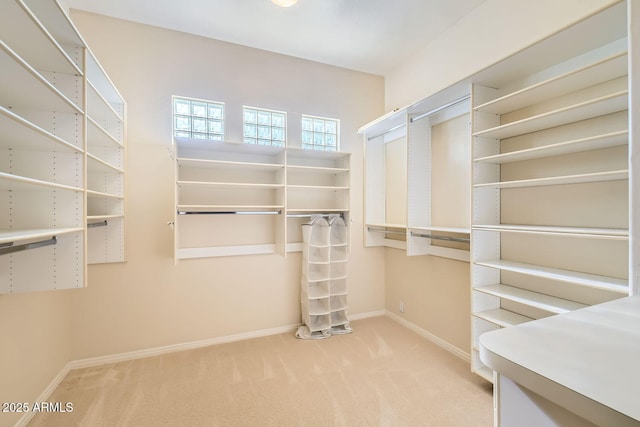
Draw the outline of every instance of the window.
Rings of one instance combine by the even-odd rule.
[[[222,141],[224,140],[224,103],[185,98],[173,97],[174,136]]]
[[[330,151],[338,151],[339,147],[339,121],[335,119],[331,119],[304,115],[302,117],[302,133],[301,138],[302,144],[302,148],[307,149]]]
[[[280,146],[285,146],[286,140],[286,113],[284,112],[260,109],[249,107],[243,107],[243,138],[245,143],[252,144]]]

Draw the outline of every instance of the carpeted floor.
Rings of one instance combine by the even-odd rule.
[[[69,373],[48,401],[73,403],[73,413],[38,413],[28,426],[137,426],[439,426],[493,426],[491,385],[470,373],[468,364],[384,316],[352,322],[353,334],[334,336],[325,340],[297,340],[292,333],[248,340],[73,371]]]

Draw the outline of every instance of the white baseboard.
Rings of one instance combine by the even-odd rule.
[[[386,310],[382,309],[384,310],[375,311],[371,312],[361,313],[353,315],[349,314],[348,317],[350,321],[360,320],[374,317],[378,317],[383,316],[386,314]]]
[[[470,354],[464,351],[427,331],[399,316],[387,310],[386,312],[386,316],[427,339],[437,345],[469,363],[472,360]]]
[[[46,402],[58,386],[70,371],[71,369],[71,363],[67,363],[40,395],[38,397],[34,402]],[[28,411],[22,416],[14,426],[15,427],[26,427],[36,413],[32,411]]]

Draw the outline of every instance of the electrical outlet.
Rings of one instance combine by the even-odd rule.
[[[402,313],[404,313],[405,308],[404,306],[404,302],[401,301],[399,305],[399,311]]]

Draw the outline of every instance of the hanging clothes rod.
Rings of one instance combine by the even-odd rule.
[[[367,138],[367,141],[369,141],[385,135],[394,131],[401,128],[406,126],[406,123],[402,123],[400,124],[395,126],[381,133]]]
[[[104,220],[104,221],[92,223],[88,223],[87,226],[87,228],[92,228],[108,226],[108,224],[107,220]]]
[[[411,232],[411,236],[415,237],[419,237],[437,240],[450,241],[455,242],[466,243],[470,243],[470,239],[468,238],[460,238],[456,237],[446,236],[431,234],[423,234]]]
[[[389,234],[400,235],[404,236],[407,234],[404,232],[389,230],[385,230],[369,227],[367,227],[368,232],[369,231],[381,233],[385,234]]]
[[[177,211],[177,215],[277,215],[282,214],[280,210],[276,211]]]
[[[31,243],[27,243],[18,245],[14,245],[13,242],[7,243],[0,247],[0,255],[4,255],[22,251],[27,250],[34,249],[46,246],[54,245],[57,243],[57,239],[55,236],[51,238],[46,240]]]
[[[410,119],[412,123],[423,118],[430,116],[448,108],[468,100],[470,99],[470,95],[466,95],[462,97],[424,113]]]
[[[308,214],[287,214],[287,218],[310,218],[314,216],[318,216],[322,217],[327,218],[333,215],[336,215],[344,218],[344,213],[340,212],[341,213],[333,213],[329,214],[329,213]]]

